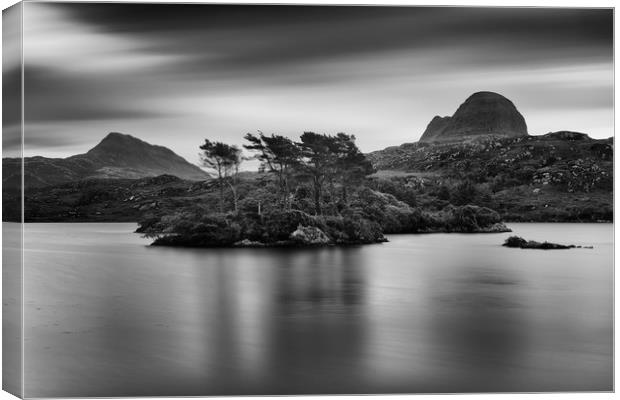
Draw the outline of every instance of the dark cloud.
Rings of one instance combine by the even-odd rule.
[[[209,31],[214,30],[242,28],[250,30],[262,29],[275,26],[296,26],[309,24],[318,26],[334,21],[346,24],[353,23],[358,20],[395,17],[402,14],[402,8],[386,7],[307,6],[301,5],[288,6],[276,5],[231,5],[197,4],[81,3],[55,3],[57,7],[62,8],[76,18],[97,26],[108,32],[149,33],[184,31],[193,30]],[[419,8],[417,14],[422,15],[432,13],[437,9],[427,8]]]
[[[556,40],[571,41],[575,39],[611,42],[613,30],[613,9],[529,8],[424,7],[374,6],[233,5],[181,4],[65,3],[55,3],[56,7],[64,9],[74,17],[109,32],[142,33],[151,34],[195,31],[234,30],[245,30],[255,33],[275,27],[289,29],[295,36],[311,37],[326,28],[333,33],[360,33],[367,27],[394,27],[403,31],[417,31],[416,23],[428,31],[425,40],[444,36],[453,41],[467,34],[512,34],[530,37],[534,36]],[[377,38],[391,35],[389,30],[364,32]],[[430,25],[438,28],[429,30]],[[404,38],[405,41],[417,38]]]
[[[468,46],[474,49],[481,46],[503,53],[510,53],[527,60],[553,57],[559,53],[570,53],[576,46],[588,51],[588,56],[598,56],[612,59],[611,46],[613,35],[612,9],[502,8],[401,7],[285,6],[146,4],[86,4],[58,4],[77,19],[93,25],[102,31],[112,33],[122,33],[151,38],[153,50],[182,53],[190,52],[195,56],[190,68],[205,66],[220,68],[254,69],[265,66],[310,62],[327,58],[369,53],[381,53],[399,49],[424,49],[441,47]]]
[[[136,107],[129,94],[136,89],[131,83],[121,78],[113,78],[102,76],[98,77],[76,74],[63,73],[50,68],[27,66],[24,70],[24,101],[25,113],[24,117],[27,122],[39,122],[105,120],[154,118],[167,116],[162,110],[150,111]]]
[[[64,135],[60,135],[56,132],[53,134],[43,132],[45,131],[32,130],[28,130],[28,134],[24,138],[24,146],[27,148],[61,148],[67,146],[76,144],[76,139],[75,135],[68,133]],[[3,140],[3,147],[10,149],[19,149],[22,144],[22,140],[21,136],[13,135]]]
[[[363,56],[390,57],[390,53],[449,50],[467,49],[471,56],[464,60],[461,54],[458,61],[483,66],[494,64],[533,64],[551,62],[573,62],[580,59],[612,61],[613,11],[608,9],[508,8],[331,6],[210,5],[198,4],[84,3],[52,3],[54,7],[64,12],[74,20],[93,27],[96,31],[136,39],[140,42],[140,51],[145,54],[170,56],[177,59],[154,70],[169,79],[219,79],[231,76],[235,79],[277,74],[317,63]]]
[[[121,130],[173,148],[186,157],[195,157],[195,145],[206,136],[237,143],[245,132],[270,129],[280,133],[335,129],[355,133],[366,151],[417,139],[432,116],[450,112],[472,93],[483,89],[498,91],[520,105],[533,132],[550,129],[544,122],[548,110],[556,117],[566,111],[564,122],[595,130],[598,136],[609,136],[610,124],[601,118],[613,107],[613,13],[612,9],[292,6],[207,5],[203,4],[31,3],[26,3],[26,25],[31,27],[26,36],[26,119],[30,124],[31,144],[39,150],[54,146],[52,130],[62,144],[95,142],[109,130]],[[187,135],[185,141],[172,137],[170,133]]]
[[[16,67],[8,70],[4,70],[2,74],[2,100],[3,104],[2,121],[3,126],[7,126],[17,124],[21,121],[21,82],[21,67]]]

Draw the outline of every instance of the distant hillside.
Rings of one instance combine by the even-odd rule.
[[[480,92],[471,96],[452,117],[435,117],[427,127],[426,140],[391,147],[365,155],[378,171],[359,185],[360,194],[366,189],[394,197],[400,209],[417,210],[428,215],[452,215],[453,211],[472,205],[494,210],[506,221],[565,222],[596,222],[613,220],[613,138],[598,140],[580,132],[560,131],[538,136],[528,136],[524,119],[508,99],[491,92]],[[209,210],[217,208],[219,190],[213,179],[205,182],[207,174],[166,148],[149,144],[128,135],[111,133],[87,153],[63,159],[32,157],[26,159],[26,190],[24,215],[27,221],[136,221],[147,212],[165,216],[184,207],[202,207]],[[258,195],[262,210],[268,208],[270,193],[274,192],[271,174],[242,173],[239,195],[241,208],[256,209]],[[20,220],[21,196],[9,188],[19,186],[20,159],[3,159],[3,215],[6,220]],[[306,207],[307,188],[294,193],[300,197],[300,207]],[[390,215],[382,224],[404,221],[403,216]],[[374,197],[361,201],[365,206],[382,203]],[[322,201],[329,202],[336,192],[324,194]],[[386,232],[400,232],[389,228]],[[374,206],[363,211],[371,212]]]
[[[132,179],[155,176],[166,174],[189,180],[204,180],[210,176],[198,167],[190,163],[166,147],[153,145],[129,135],[114,132],[109,134],[96,146],[86,153],[65,158],[28,157],[24,159],[24,171],[25,188],[31,188],[42,187],[93,178]],[[4,158],[3,163],[3,188],[10,188],[19,187],[21,179],[20,173],[21,165],[21,160],[16,158]]]
[[[379,180],[377,188],[397,196],[407,188],[414,194],[417,203],[426,207],[442,208],[447,204],[474,204],[497,210],[506,221],[610,221],[613,217],[613,138],[596,140],[583,133],[563,131],[539,136],[508,138],[481,137],[464,142],[434,143],[417,142],[389,148],[366,155],[379,171],[375,179]]]
[[[457,141],[488,135],[499,137],[511,137],[528,136],[527,127],[524,118],[511,101],[499,94],[492,92],[477,92],[470,96],[457,110],[452,117],[434,117],[431,121],[420,139],[420,142],[434,142]]]
[[[394,170],[424,172],[439,172],[445,175],[451,175],[476,172],[488,177],[503,173],[516,174],[530,173],[532,176],[561,168],[576,169],[563,178],[565,179],[581,177],[574,165],[586,163],[599,163],[601,170],[612,167],[613,157],[613,142],[612,138],[599,140],[593,139],[582,133],[562,131],[539,136],[530,136],[514,138],[495,138],[483,137],[462,143],[456,142],[430,144],[422,142],[404,144],[369,153],[367,156],[378,170]]]
[[[373,176],[374,188],[428,209],[441,209],[449,205],[475,204],[496,210],[507,221],[574,222],[612,221],[613,217],[613,138],[596,140],[583,133],[567,131],[554,132],[538,136],[528,136],[525,120],[510,100],[494,92],[479,92],[470,96],[451,117],[434,117],[418,142],[394,146],[366,155],[378,172]]]

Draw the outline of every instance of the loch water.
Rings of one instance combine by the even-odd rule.
[[[512,233],[390,235],[387,243],[361,246],[297,249],[203,249],[150,247],[148,240],[133,232],[136,224],[108,223],[33,223],[24,225],[24,349],[25,397],[287,394],[610,391],[613,384],[613,226],[609,224],[509,224]],[[500,244],[513,233],[529,239],[589,246],[594,248],[546,251],[504,248]],[[5,236],[20,225],[4,223]],[[5,306],[16,299],[2,299]]]

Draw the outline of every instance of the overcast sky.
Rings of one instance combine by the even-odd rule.
[[[297,137],[304,131],[355,134],[362,150],[366,152],[417,140],[434,115],[451,115],[470,94],[483,90],[495,91],[512,100],[525,118],[531,135],[560,130],[576,130],[598,138],[613,136],[612,10],[360,7],[252,6],[25,3],[24,24],[26,155],[63,157],[87,151],[110,131],[126,132],[154,144],[167,146],[191,162],[198,163],[198,146],[207,138],[242,145],[244,133],[260,131]]]

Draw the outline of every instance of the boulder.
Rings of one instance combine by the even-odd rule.
[[[234,243],[233,246],[238,247],[265,247],[265,244],[259,241],[253,241],[246,238],[246,239],[241,240]]]
[[[498,233],[511,232],[512,230],[506,226],[504,222],[498,222],[488,226],[480,227],[477,232],[478,233]]]
[[[298,225],[297,229],[290,234],[290,240],[297,243],[307,245],[324,245],[331,244],[332,240],[320,229],[316,227],[310,226],[306,226]]]

